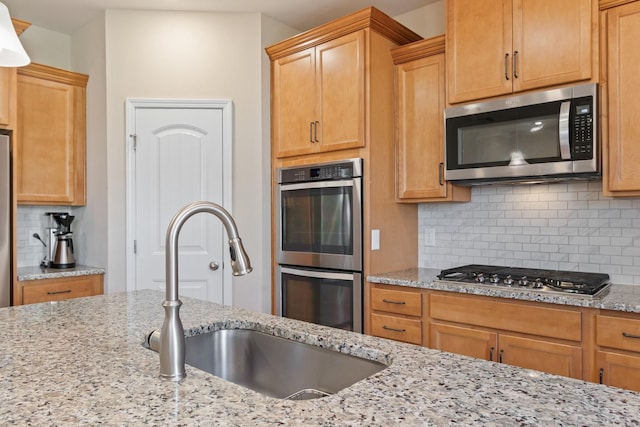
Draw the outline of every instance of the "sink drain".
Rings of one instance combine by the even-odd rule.
[[[325,397],[331,394],[318,390],[314,389],[303,389],[292,394],[285,398],[285,400],[308,400]]]

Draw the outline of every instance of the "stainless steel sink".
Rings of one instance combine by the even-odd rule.
[[[226,329],[193,336],[186,338],[185,356],[187,364],[205,371],[224,379],[272,397],[287,399],[304,400],[326,396],[337,392],[384,369],[386,364],[345,354],[339,352],[246,329]]]

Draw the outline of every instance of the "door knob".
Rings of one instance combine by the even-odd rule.
[[[211,261],[209,265],[210,270],[211,270],[215,271],[219,269],[220,266],[219,265],[216,261]]]

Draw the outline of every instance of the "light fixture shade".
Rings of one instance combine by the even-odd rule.
[[[0,66],[9,67],[19,67],[27,65],[31,62],[30,59],[19,40],[12,23],[11,20],[8,9],[3,3],[0,3]]]

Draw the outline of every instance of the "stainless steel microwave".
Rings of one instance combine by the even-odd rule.
[[[597,84],[584,84],[576,86],[561,88],[448,108],[445,111],[445,180],[464,185],[509,182],[534,182],[573,179],[589,179],[600,177],[600,161],[599,157]]]

